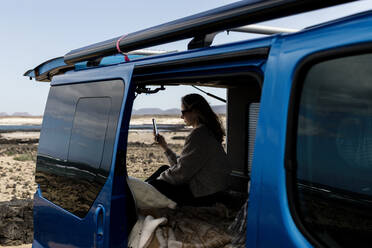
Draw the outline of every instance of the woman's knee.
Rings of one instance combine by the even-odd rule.
[[[159,167],[150,177],[145,180],[145,182],[150,182],[157,179],[160,175],[163,172],[169,168],[169,166],[168,165],[164,165],[160,167]]]
[[[170,166],[166,165],[161,165],[163,166],[159,167],[157,171],[161,171],[162,172],[170,168]]]

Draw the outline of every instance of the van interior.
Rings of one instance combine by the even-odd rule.
[[[262,76],[258,71],[242,70],[238,73],[226,70],[225,72],[204,72],[185,75],[176,74],[146,77],[136,77],[135,72],[133,78],[136,87],[134,105],[136,107],[136,102],[152,94],[161,94],[165,97],[171,98],[168,94],[172,94],[173,89],[181,87],[194,89],[193,86],[197,86],[193,93],[201,94],[209,103],[213,97],[207,93],[218,87],[226,99],[226,103],[220,102],[225,108],[225,114],[218,114],[225,129],[226,135],[223,144],[232,168],[230,188],[226,191],[220,205],[215,208],[195,207],[181,207],[166,212],[157,210],[140,209],[135,199],[135,208],[137,219],[142,219],[142,225],[147,219],[146,215],[151,215],[155,220],[166,217],[174,232],[175,239],[183,239],[183,246],[187,243],[202,244],[206,247],[216,242],[225,242],[233,247],[245,246],[245,225],[246,217],[255,138],[262,84]],[[142,180],[149,176],[159,167],[164,164],[168,164],[166,157],[161,150],[152,140],[142,143],[137,141],[139,133],[136,129],[129,131],[128,136],[126,164],[127,175]],[[172,150],[179,154],[182,149],[185,138],[191,129],[184,126],[183,120],[179,118],[177,129],[160,130],[161,134],[166,138]],[[203,231],[195,230],[199,235],[185,231],[186,227],[180,227],[181,231],[175,230],[174,223],[183,223],[187,226],[185,218],[195,223],[195,218],[203,221],[208,220],[207,225],[215,226],[209,229],[221,234],[214,237],[203,235]],[[144,154],[147,158],[142,162],[144,166],[137,166],[139,161],[134,151]],[[182,94],[169,108],[180,108]],[[136,114],[133,109],[131,120],[132,127],[136,127]],[[133,228],[129,240],[129,244],[136,230],[138,223]],[[152,127],[150,118],[158,118],[150,114],[147,118],[149,126]],[[132,186],[131,191],[134,196],[136,191]],[[157,243],[161,239],[157,234]],[[202,87],[203,92],[197,91]],[[190,240],[185,241],[187,235]],[[222,217],[220,211],[224,212]],[[147,132],[152,132],[151,128]],[[163,155],[159,157],[157,153]],[[201,215],[197,215],[200,211]]]

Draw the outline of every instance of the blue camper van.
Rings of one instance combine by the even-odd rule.
[[[249,203],[245,209],[245,247],[371,247],[372,237],[372,12],[369,11],[294,32],[266,31],[271,34],[265,37],[215,46],[210,46],[216,33],[276,18],[317,9],[350,1],[315,0],[251,0],[239,2],[137,32],[71,51],[62,57],[49,60],[24,74],[38,81],[50,82],[50,90],[45,110],[37,156],[36,175],[38,189],[34,196],[34,248],[51,247],[128,247],[128,238],[138,219],[138,212],[132,190],[129,186],[126,165],[127,138],[133,103],[136,93],[151,93],[169,86],[186,85],[226,88],[227,128],[226,151],[232,167],[231,191],[247,193],[249,184]],[[192,37],[186,51],[149,55],[143,54],[131,55],[132,51]]]

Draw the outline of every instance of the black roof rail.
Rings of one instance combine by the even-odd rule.
[[[71,51],[64,56],[64,60],[66,64],[72,64],[83,61],[92,60],[105,56],[113,55],[118,53],[117,45],[121,51],[126,52],[184,39],[196,37],[196,41],[204,46],[208,45],[211,42],[203,42],[206,35],[221,31],[268,20],[336,5],[357,0],[244,0],[197,14],[183,18],[120,37],[115,38]],[[191,48],[199,47],[191,45]]]
[[[300,31],[300,29],[283,28],[279,27],[275,27],[260,25],[247,25],[245,26],[240,27],[236,28],[228,29],[227,32],[232,32],[230,31],[238,32],[249,33],[262,34],[269,35],[281,33],[292,33]]]
[[[232,31],[235,32],[252,33],[269,35],[281,33],[290,33],[297,32],[300,30],[294,29],[284,28],[274,27],[259,25],[248,25],[240,27],[234,28],[233,28],[221,31],[222,32],[227,31],[228,33]],[[188,50],[198,48],[209,47],[212,43],[215,37],[219,32],[213,32],[215,33],[205,34],[199,35],[194,37],[188,44]]]

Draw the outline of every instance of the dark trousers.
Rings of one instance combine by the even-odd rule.
[[[171,184],[163,180],[156,179],[160,176],[160,174],[170,167],[166,165],[163,165],[147,179],[145,181],[153,186],[160,192],[169,198],[174,201],[180,206],[186,206],[184,205],[193,206],[208,206],[212,205],[217,202],[220,196],[220,193],[210,195],[201,197],[194,197],[190,189],[188,184],[176,185]]]

